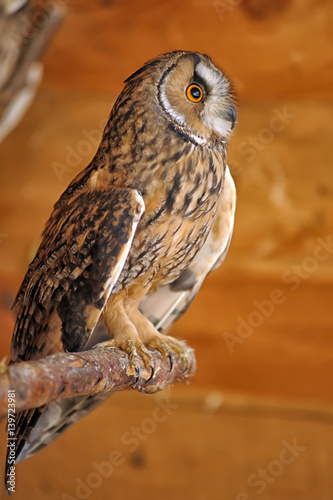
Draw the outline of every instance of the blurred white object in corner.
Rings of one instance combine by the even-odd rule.
[[[20,121],[33,100],[42,77],[43,70],[42,63],[37,62],[64,16],[65,10],[59,1],[53,0],[48,0],[42,3],[31,0],[0,0],[0,135],[0,143],[13,130]]]

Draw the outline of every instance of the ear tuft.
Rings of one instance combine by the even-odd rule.
[[[140,77],[141,77],[160,62],[159,60],[151,60],[146,63],[139,69],[132,74],[125,80],[124,79],[124,83],[128,83],[133,81]]]

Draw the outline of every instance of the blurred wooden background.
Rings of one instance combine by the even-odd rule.
[[[257,499],[333,499],[332,465],[333,369],[332,305],[333,201],[332,145],[333,127],[333,4],[328,0],[166,0],[120,1],[74,0],[66,5],[67,16],[44,56],[44,77],[37,96],[27,115],[0,147],[0,282],[1,354],[8,355],[13,323],[10,307],[21,280],[39,242],[40,234],[53,205],[72,178],[83,168],[94,154],[103,125],[125,78],[145,61],[161,52],[182,48],[206,52],[231,76],[238,94],[239,119],[229,150],[229,161],[238,190],[238,204],[234,237],[224,266],[209,277],[191,308],[172,330],[174,335],[186,340],[196,350],[198,370],[189,387],[175,387],[162,396],[165,421],[153,420],[159,399],[130,393],[116,395],[39,455],[18,466],[17,499],[76,499],[130,498],[248,500]],[[110,453],[119,451],[112,469]],[[133,428],[139,426],[140,437],[133,438]]]

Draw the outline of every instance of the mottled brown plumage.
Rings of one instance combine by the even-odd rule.
[[[72,182],[56,204],[44,231],[41,245],[27,273],[16,300],[17,318],[12,344],[12,361],[34,359],[62,350],[78,351],[84,348],[98,321],[103,320],[112,339],[111,345],[122,347],[130,354],[133,367],[137,356],[142,356],[149,367],[150,361],[148,347],[158,348],[166,357],[173,349],[182,354],[182,342],[161,334],[139,310],[138,305],[145,296],[178,279],[203,245],[212,228],[222,193],[226,168],[226,150],[227,140],[236,118],[229,81],[213,64],[208,56],[192,52],[177,51],[154,58],[126,80],[124,89],[114,105],[98,150],[92,162]],[[21,413],[17,420],[17,456],[21,453],[43,409]]]

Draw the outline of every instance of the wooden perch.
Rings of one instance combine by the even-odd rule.
[[[196,367],[194,352],[191,348],[186,347],[187,361],[180,357],[173,351],[172,368],[169,358],[165,359],[157,350],[151,350],[155,370],[153,374],[151,369],[145,367],[143,361],[139,360],[139,376],[130,364],[128,355],[121,349],[108,347],[107,342],[98,344],[90,350],[77,353],[60,353],[35,361],[29,361],[16,363],[6,368],[0,376],[0,416],[7,415],[8,399],[8,391],[15,390],[15,398],[16,412],[39,407],[52,401],[64,398],[83,395],[91,395],[106,392],[134,389],[147,393],[153,393],[162,389],[167,385],[179,382],[186,382],[194,375]]]

